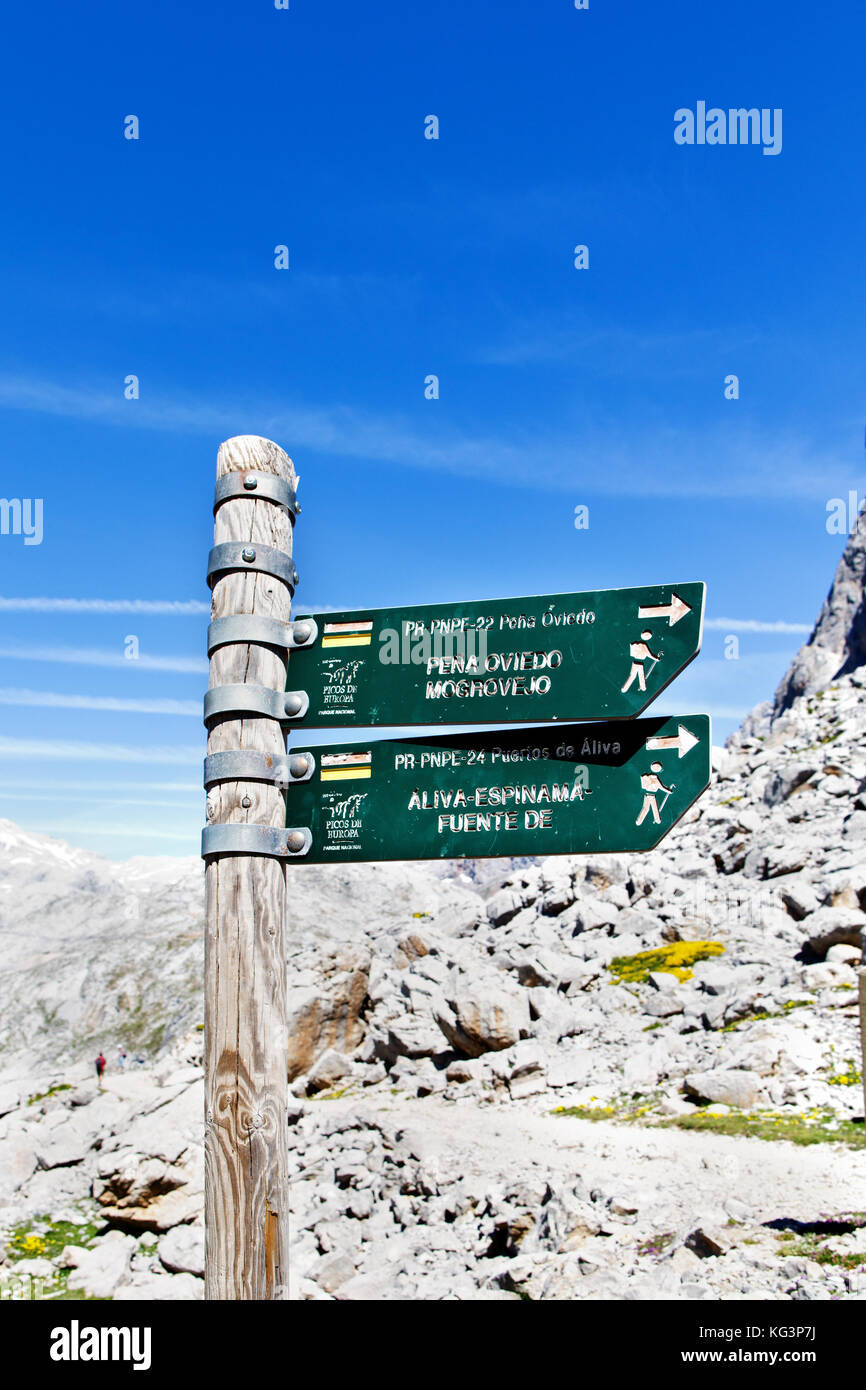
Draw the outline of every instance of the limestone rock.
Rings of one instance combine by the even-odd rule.
[[[89,1249],[82,1247],[77,1249],[74,1267],[68,1281],[69,1291],[80,1291],[88,1297],[98,1299],[113,1298],[118,1288],[128,1279],[131,1258],[137,1249],[137,1243],[133,1238],[118,1231],[113,1231],[95,1241]],[[66,1254],[71,1255],[69,1248]]]
[[[798,652],[776,692],[774,703],[775,717],[789,709],[798,698],[824,689],[839,675],[852,671],[866,664],[866,518],[861,514],[852,530],[829,593],[808,642]]]
[[[7,1201],[31,1176],[37,1168],[37,1155],[32,1143],[27,1139],[19,1137],[12,1137],[4,1140],[2,1147],[2,1163],[0,1163],[0,1201]]]
[[[743,1109],[751,1108],[756,1105],[760,1094],[760,1078],[756,1073],[744,1070],[715,1069],[701,1073],[693,1073],[685,1077],[684,1084],[687,1092],[702,1101],[710,1103],[720,1103]]]
[[[204,1301],[204,1281],[187,1273],[159,1275],[151,1273],[142,1273],[133,1276],[130,1280],[121,1286],[114,1295],[114,1301],[166,1301],[170,1302],[185,1301]]]
[[[866,914],[856,909],[841,907],[820,908],[810,916],[807,923],[810,934],[807,940],[809,951],[822,960],[831,946],[843,944],[859,948],[862,944],[862,935],[866,929]]]
[[[326,960],[321,980],[312,987],[289,989],[289,1038],[288,1075],[290,1081],[310,1071],[318,1057],[325,1051],[333,1050],[346,1054],[352,1053],[363,1041],[364,1027],[362,1012],[367,993],[370,973],[370,954],[368,949],[345,947]]]
[[[180,1225],[173,1228],[160,1238],[158,1246],[159,1259],[170,1273],[187,1273],[197,1276],[204,1276],[204,1227],[196,1225]]]
[[[351,1059],[335,1050],[329,1050],[320,1056],[308,1074],[306,1088],[309,1094],[332,1089],[351,1074],[353,1069]]]
[[[465,984],[448,1002],[451,1008],[437,1012],[437,1021],[444,1034],[456,1049],[470,1056],[479,1056],[485,1052],[502,1050],[511,1046],[530,1030],[528,998],[525,993],[488,986]]]

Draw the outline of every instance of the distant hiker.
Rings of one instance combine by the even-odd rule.
[[[125,1049],[121,1046],[118,1051],[117,1065],[119,1070],[123,1070],[127,1059],[127,1054]]]
[[[100,1052],[95,1061],[97,1076],[99,1082],[101,1085],[104,1070],[106,1065],[106,1060],[103,1054]]]

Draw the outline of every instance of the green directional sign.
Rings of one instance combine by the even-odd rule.
[[[316,762],[311,778],[287,788],[287,826],[310,830],[312,847],[298,862],[316,863],[588,853],[610,851],[645,851],[654,848],[709,784],[711,727],[706,714],[592,724],[563,724],[554,729],[524,729],[326,745],[303,751]]]
[[[294,646],[290,655],[288,688],[309,695],[309,709],[291,722],[302,727],[511,723],[627,718],[640,714],[698,653],[701,642],[705,587],[698,582],[518,598],[315,614],[316,634],[308,646]]]

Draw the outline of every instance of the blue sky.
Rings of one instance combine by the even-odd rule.
[[[530,3],[312,3],[89,5],[84,12],[53,2],[5,19],[0,371],[3,496],[44,499],[43,543],[0,535],[0,815],[110,855],[196,853],[203,810],[200,774],[210,508],[217,445],[233,433],[264,433],[288,449],[302,478],[296,544],[300,606],[354,607],[706,579],[708,622],[702,656],[658,702],[659,712],[710,711],[718,742],[773,688],[819,610],[845,539],[826,532],[827,499],[863,491],[864,89],[860,70],[866,19],[847,4],[729,3],[723,7],[547,0]],[[675,144],[674,112],[697,105],[782,109],[783,149]],[[23,599],[190,605],[190,611],[22,608]],[[141,661],[122,660],[127,635],[139,637]],[[575,244],[589,246],[589,270],[574,269]],[[123,399],[127,375],[140,377],[140,399]],[[139,116],[140,139],[124,139],[126,115]],[[290,269],[274,269],[276,245],[289,246]],[[589,529],[574,529],[575,505],[589,506]],[[727,634],[739,636],[739,660],[724,659]],[[439,140],[423,138],[427,115],[439,116]],[[739,400],[724,399],[727,375],[739,376]],[[427,375],[440,377],[439,400],[424,397]]]

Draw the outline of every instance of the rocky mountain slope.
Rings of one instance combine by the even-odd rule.
[[[862,605],[862,535],[853,536],[811,642],[830,677],[796,675],[729,742],[705,795],[653,854],[455,866],[298,867],[293,879],[290,963],[294,1293],[305,1298],[818,1298],[866,1296],[866,1172],[856,978],[866,917],[866,665],[857,657]],[[191,1297],[201,1296],[200,868],[138,861],[119,867],[5,826],[0,999],[5,1057],[0,1083],[0,1220],[7,1232],[6,1278],[42,1278],[54,1296]],[[100,1093],[79,1050],[110,1038],[140,1049],[143,1064],[109,1074]],[[860,574],[859,603],[848,580]]]
[[[807,643],[800,649],[776,692],[773,713],[777,715],[790,707],[798,697],[825,689],[836,677],[861,668],[866,664],[866,515],[860,514],[841,560],[832,586]]]
[[[150,1061],[202,1020],[203,869],[200,859],[138,858],[119,864],[0,820],[0,1070],[89,1061],[100,1048],[113,1055],[120,1045]],[[293,951],[303,946],[324,951],[363,938],[370,923],[412,922],[412,914],[434,911],[445,919],[468,899],[474,903],[486,882],[487,865],[471,878],[472,866],[410,865],[349,866],[339,871],[299,866],[293,878],[290,935]]]

